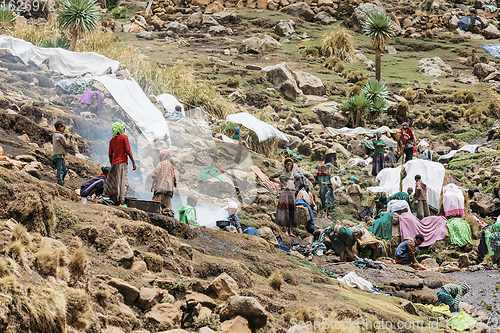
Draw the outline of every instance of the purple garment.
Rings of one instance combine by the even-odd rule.
[[[420,247],[426,247],[431,245],[440,240],[445,239],[447,228],[446,224],[447,220],[444,216],[430,216],[420,220],[410,212],[399,215],[399,221],[401,237],[402,240],[406,239],[413,238],[419,233],[423,235],[425,240]]]
[[[97,114],[100,115],[101,108],[103,97],[102,93],[99,91],[86,90],[82,95],[79,101],[77,102],[81,103],[84,103],[90,105],[92,104],[92,99],[94,94],[97,94],[98,98]]]
[[[82,197],[86,197],[91,191],[93,189],[97,187],[100,193],[98,194],[102,193],[106,179],[106,177],[99,175],[101,176],[98,176],[88,180],[82,184],[80,190],[80,194]]]

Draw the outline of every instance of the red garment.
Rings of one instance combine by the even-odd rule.
[[[406,139],[404,135],[405,133],[410,137],[408,138],[414,139],[414,136],[412,130],[409,128],[405,130],[401,129],[402,134],[400,139],[404,147],[404,144],[405,146],[408,139],[407,137]]]
[[[110,140],[109,147],[109,152],[108,154],[111,159],[111,164],[113,165],[123,163],[128,163],[128,156],[131,156],[132,154],[127,135],[122,134],[115,137]]]

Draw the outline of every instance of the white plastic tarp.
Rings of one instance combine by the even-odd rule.
[[[379,127],[381,128],[370,130],[372,129],[366,129],[362,127],[352,128],[348,128],[344,127],[340,129],[335,129],[330,127],[326,127],[327,131],[333,135],[337,135],[341,134],[349,136],[364,135],[372,136],[375,132],[379,131],[383,134],[387,132],[389,133],[393,133],[393,132],[390,128],[386,126]]]
[[[277,137],[283,140],[288,141],[284,134],[269,124],[259,120],[252,115],[245,112],[235,114],[231,114],[226,117],[226,121],[234,122],[234,123],[242,125],[255,132],[259,138],[259,142],[264,141],[273,137]]]
[[[185,113],[184,106],[179,102],[175,96],[168,94],[162,94],[158,96],[156,96],[156,100],[162,103],[162,104],[166,111],[170,113],[176,112],[175,111],[175,107],[179,105],[181,108],[182,117],[183,115],[185,118]]]
[[[348,273],[348,274],[338,280],[344,283],[350,287],[357,288],[363,291],[372,292],[374,292],[372,283],[371,283],[365,279],[360,277],[353,271],[352,271]]]
[[[403,190],[405,190],[409,187],[415,187],[415,182],[414,177],[418,174],[422,177],[422,181],[427,185],[427,201],[429,205],[436,209],[439,208],[442,186],[445,175],[445,168],[441,163],[424,160],[420,160],[411,160],[404,165],[407,175],[403,182]]]
[[[49,69],[68,76],[74,76],[83,75],[86,73],[90,73],[94,75],[99,75],[103,74],[110,68],[113,73],[120,68],[120,62],[108,58],[99,54],[92,52],[74,52],[59,48],[44,48],[35,46],[32,44],[23,40],[4,35],[0,35],[0,49],[9,50],[14,56],[18,56],[27,65],[32,62],[38,65],[46,61]]]
[[[445,160],[450,160],[457,152],[461,151],[465,151],[471,153],[475,153],[476,149],[479,146],[477,145],[466,145],[457,150],[452,150],[447,154],[439,157],[438,161]]]
[[[399,192],[400,184],[400,175],[402,166],[399,166],[395,168],[386,168],[381,170],[376,177],[376,181],[380,181],[378,186],[369,187],[366,189],[373,193],[385,192],[389,196]]]
[[[407,211],[411,211],[411,210],[407,201],[405,200],[391,200],[387,205],[387,211],[390,212],[396,212],[401,211],[405,209],[407,209]]]
[[[102,83],[120,106],[130,117],[139,128],[145,137],[151,142],[158,138],[162,138],[166,135],[170,136],[167,123],[162,114],[150,101],[136,81],[124,79],[123,80],[105,76],[97,76],[93,78]]]

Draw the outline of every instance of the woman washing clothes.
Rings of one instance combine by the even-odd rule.
[[[101,169],[102,173],[96,177],[88,180],[81,185],[80,191],[80,195],[82,198],[94,195],[101,195],[104,190],[106,179],[110,169],[109,167],[102,167]]]
[[[325,233],[329,238],[335,251],[340,257],[340,262],[345,262],[347,258],[345,257],[348,255],[350,259],[354,260],[359,258],[352,252],[352,248],[356,243],[356,241],[364,235],[364,230],[360,228],[356,228],[352,231],[345,227],[339,225],[335,225],[326,229]]]
[[[294,163],[291,158],[286,158],[284,162],[284,169],[280,172],[272,174],[269,178],[271,180],[278,179],[282,189],[280,194],[277,208],[276,219],[277,224],[284,227],[287,234],[293,237],[297,237],[292,233],[292,229],[297,226],[297,219],[295,199],[295,179],[293,171]]]

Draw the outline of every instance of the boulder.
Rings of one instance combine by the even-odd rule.
[[[152,307],[159,299],[161,295],[159,294],[157,289],[151,288],[147,288],[143,287],[140,289],[140,293],[137,302],[137,306],[141,309],[145,311],[147,311],[152,308]]]
[[[131,267],[134,257],[134,253],[132,249],[125,238],[121,238],[114,241],[114,242],[110,247],[108,251],[108,255],[114,260],[125,266],[126,268]]]
[[[492,73],[496,71],[495,63],[491,62],[487,64],[485,63],[478,63],[474,65],[474,74],[481,79],[485,78]]]
[[[153,39],[153,35],[152,32],[148,31],[141,31],[143,32],[138,32],[136,35],[137,38],[143,38],[141,39],[151,40]]]
[[[275,86],[286,99],[300,103],[304,102],[305,98],[302,91],[297,87],[296,77],[287,64],[283,62],[283,63],[273,66],[269,66],[262,69],[266,74],[267,80]]]
[[[443,145],[437,144],[434,146],[434,150],[437,154],[441,155],[445,155],[447,154],[451,151],[451,147],[441,146]]]
[[[41,179],[41,171],[43,171],[43,166],[41,162],[35,161],[34,161],[25,166],[23,169],[25,172],[38,179]]]
[[[209,30],[208,28],[208,33],[213,36],[214,35],[223,35],[231,33],[231,30],[221,25],[213,25],[215,26],[210,26]]]
[[[179,325],[181,320],[181,314],[177,307],[173,304],[167,303],[162,303],[155,306],[145,315],[147,319],[151,321],[156,324],[160,324],[163,327],[169,328],[173,328]]]
[[[252,332],[249,327],[248,320],[240,316],[236,317],[236,318],[226,321],[223,322],[220,327],[220,332],[223,333],[250,333]]]
[[[135,314],[131,308],[125,304],[123,303],[119,303],[118,306],[119,310],[121,314],[127,317],[134,318],[136,318]]]
[[[458,262],[459,268],[464,268],[469,267],[470,264],[469,257],[468,253],[461,253],[459,256]]]
[[[133,271],[138,271],[143,273],[147,273],[148,269],[146,262],[145,262],[141,260],[137,261],[134,261],[131,268],[129,268]]]
[[[186,295],[186,302],[188,309],[193,308],[199,304],[200,304],[205,307],[211,308],[212,309],[216,307],[216,304],[214,300],[210,297],[204,294],[202,294],[197,292],[193,292],[191,293]]]
[[[171,31],[177,34],[181,34],[189,32],[188,31],[188,27],[185,25],[181,23],[177,22],[173,21],[175,22],[170,22],[166,27],[166,31]]]
[[[201,12],[197,12],[192,14],[188,17],[187,24],[189,27],[200,28],[202,27],[203,23],[203,15]]]
[[[457,139],[453,138],[449,139],[445,142],[445,145],[449,147],[453,150],[458,150],[460,148],[460,144]]]
[[[492,24],[489,24],[483,31],[483,35],[484,35],[486,39],[496,39],[500,38],[500,30]]]
[[[271,228],[267,227],[263,227],[265,228],[260,229],[258,236],[264,239],[270,244],[277,248],[279,248],[279,244]]]
[[[318,13],[313,17],[313,21],[319,23],[323,25],[330,25],[336,22],[338,20],[330,15],[330,14],[325,11],[322,11]]]
[[[317,105],[312,108],[312,111],[315,112],[322,123],[325,127],[340,128],[344,127],[348,124],[349,120],[343,113],[339,111],[338,104],[333,101],[322,103]]]
[[[232,318],[236,316],[241,316],[245,318],[249,321],[251,328],[255,330],[265,326],[267,322],[268,315],[266,311],[262,306],[256,299],[252,297],[236,296],[231,296],[227,301],[220,311],[220,316],[222,320],[226,320]]]
[[[381,7],[374,4],[368,3],[361,3],[355,8],[353,13],[351,17],[351,22],[355,28],[361,28],[364,23],[368,20],[370,14],[374,12],[381,12],[385,13],[385,9]]]
[[[150,24],[154,26],[155,30],[161,30],[163,28],[164,24],[164,22],[156,15],[154,15],[151,19]]]
[[[205,14],[213,14],[218,13],[224,11],[224,7],[220,2],[216,1],[206,7],[205,12]]]
[[[305,226],[309,225],[309,221],[311,220],[309,211],[305,206],[301,205],[297,205],[296,209],[297,213],[297,221],[298,225],[305,225]]]
[[[211,16],[221,24],[233,23],[237,23],[242,19],[237,14],[224,11],[216,13],[215,13]]]
[[[323,84],[321,80],[317,77],[309,73],[301,71],[296,71],[295,73],[297,80],[298,86],[302,91],[305,95],[312,95],[323,96],[326,92],[326,88]]]
[[[116,288],[124,298],[124,300],[126,304],[134,304],[138,298],[140,294],[140,290],[137,288],[120,279],[116,278],[111,278],[107,283],[111,286]]]
[[[239,289],[238,285],[234,279],[226,273],[224,272],[214,279],[208,287],[207,291],[216,294],[219,299],[226,300],[232,296],[239,295]]]
[[[362,142],[361,140],[358,140],[354,139],[356,140],[351,140],[347,146],[347,150],[353,154],[358,156],[363,157],[366,153],[366,147]]]
[[[415,290],[410,292],[410,300],[414,303],[418,303],[426,305],[427,304],[435,304],[437,300],[437,295],[434,293],[430,293],[419,290]]]
[[[203,14],[202,17],[202,25],[205,26],[216,26],[220,24],[211,16]]]
[[[30,155],[19,155],[15,157],[15,161],[16,160],[28,163],[35,162],[36,160],[36,158],[34,156]]]
[[[452,67],[447,64],[439,57],[434,57],[432,58],[424,58],[419,61],[419,72],[423,73],[423,75],[434,77],[447,76],[452,76],[453,72]]]
[[[293,16],[298,17],[306,21],[307,21],[311,22],[313,19],[315,14],[314,13],[311,9],[311,7],[305,2],[300,2],[292,4],[291,4],[282,8],[280,11],[290,15]]]
[[[295,22],[292,20],[280,20],[274,27],[274,32],[279,36],[283,37],[287,37],[295,33],[294,26],[295,28]]]
[[[412,302],[408,301],[404,301],[401,305],[402,308],[408,313],[412,315],[418,316],[418,313],[415,307]]]
[[[495,205],[493,197],[491,194],[485,194],[478,192],[477,191],[474,195],[474,200],[470,202],[470,206],[473,211],[483,216],[490,215],[495,209]]]
[[[244,48],[244,52],[247,53],[262,54],[270,52],[281,47],[281,44],[277,40],[266,34],[261,38],[257,37],[253,37],[243,40]]]

